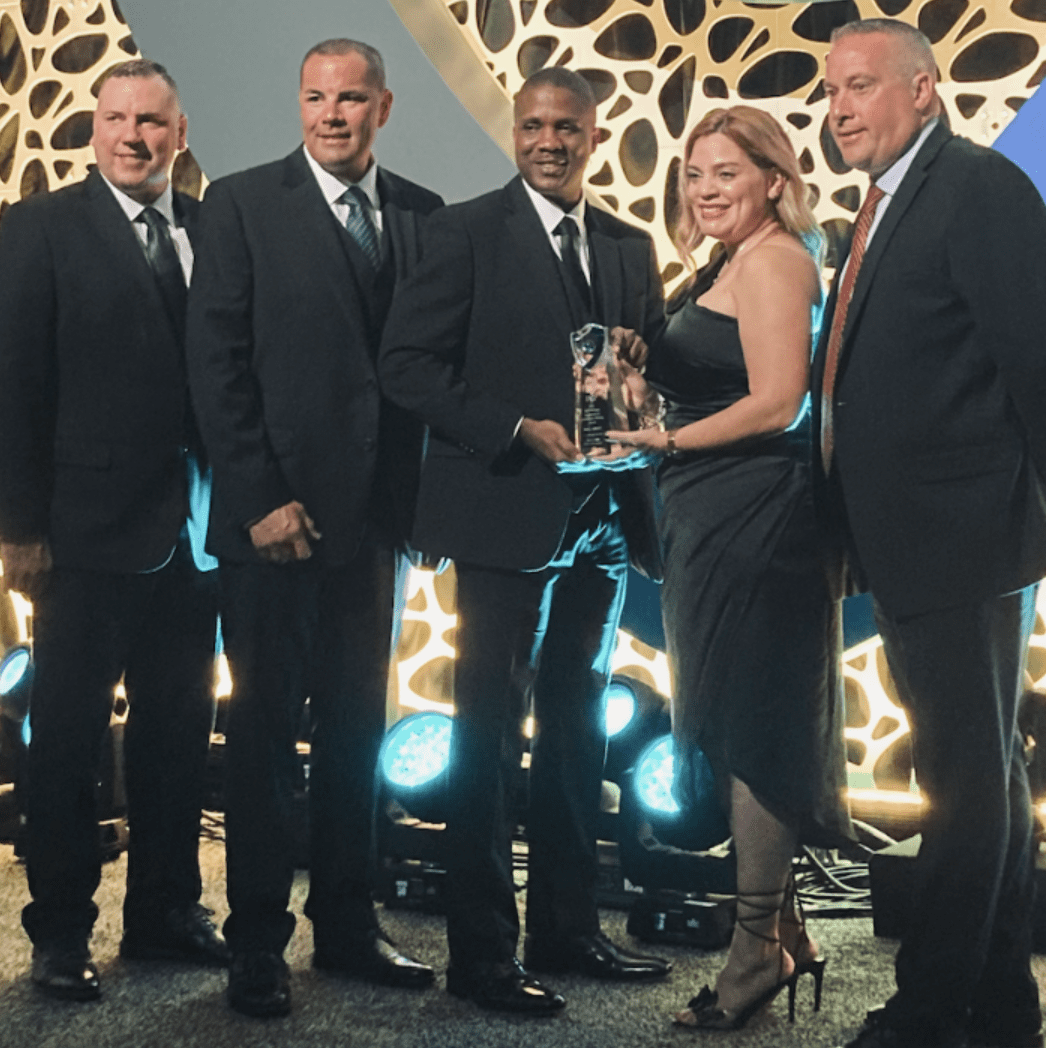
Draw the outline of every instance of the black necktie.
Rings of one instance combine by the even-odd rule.
[[[579,232],[574,217],[564,216],[554,229],[553,234],[558,240],[561,261],[571,287],[584,309],[586,317],[590,319],[592,310],[591,289],[580,260],[578,248]]]
[[[348,206],[349,212],[346,224],[346,229],[359,246],[368,260],[375,270],[380,269],[380,248],[376,230],[368,210],[367,199],[362,189],[358,185],[348,188],[340,199]]]
[[[184,273],[170,231],[169,223],[157,209],[150,206],[143,209],[138,218],[146,227],[146,240],[144,251],[173,324],[180,335],[184,334],[187,294]]]

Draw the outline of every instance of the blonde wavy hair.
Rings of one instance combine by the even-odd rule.
[[[784,187],[780,198],[770,202],[782,227],[802,241],[819,265],[823,260],[825,237],[809,203],[809,189],[803,181],[793,147],[781,125],[769,114],[753,106],[738,105],[709,111],[691,131],[686,140],[677,180],[677,198],[679,206],[679,218],[673,237],[680,257],[688,268],[695,269],[692,254],[704,239],[685,194],[687,161],[697,139],[716,133],[723,134],[737,145],[757,167],[765,171],[780,173],[784,178]]]

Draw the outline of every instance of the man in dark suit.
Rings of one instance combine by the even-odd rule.
[[[392,103],[380,54],[364,43],[334,39],[311,48],[302,65],[299,97],[305,144],[285,159],[219,180],[208,189],[202,212],[203,240],[190,303],[188,350],[193,394],[215,475],[209,548],[220,558],[223,630],[234,683],[226,739],[226,804],[231,1006],[250,1015],[279,1015],[290,1010],[289,976],[282,956],[296,921],[287,909],[294,869],[292,792],[303,703],[309,699],[310,892],[304,911],[314,924],[315,966],[378,983],[420,988],[433,982],[432,970],[398,953],[379,930],[370,894],[374,776],[384,725],[396,562],[414,500],[422,434],[420,425],[380,398],[375,371],[376,354],[394,286],[417,262],[421,218],[442,204],[438,196],[377,166],[371,144]]]
[[[665,961],[627,954],[600,933],[595,897],[595,838],[605,744],[604,699],[630,553],[652,574],[659,572],[647,472],[560,472],[583,458],[572,439],[574,406],[570,333],[592,319],[651,335],[663,320],[661,283],[648,236],[583,202],[583,172],[597,140],[594,97],[585,80],[568,70],[548,69],[531,76],[516,98],[514,136],[519,176],[503,189],[434,215],[426,230],[424,263],[398,291],[381,350],[381,379],[388,395],[431,427],[412,541],[423,553],[456,561],[459,618],[448,824],[448,990],[488,1008],[545,1015],[564,1003],[516,962],[518,923],[512,872],[510,792],[520,768],[520,723],[531,694],[537,728],[530,767],[529,860],[526,969],[624,979],[661,977],[669,971]]]
[[[198,837],[206,758],[212,721],[216,607],[213,580],[194,564],[193,540],[202,564],[202,523],[190,519],[206,486],[189,404],[184,358],[185,299],[198,203],[170,188],[169,169],[187,134],[174,83],[161,65],[140,59],[111,69],[100,89],[91,138],[98,166],[83,182],[12,206],[0,229],[0,528],[5,586],[32,599],[35,673],[31,703],[26,871],[32,896],[22,921],[34,945],[32,980],[52,995],[91,1000],[101,992],[88,944],[98,909],[91,899],[101,877],[95,792],[102,745],[121,675],[129,703],[124,752],[130,835],[121,955],[133,959],[170,958],[222,965],[226,949],[199,900]]]
[[[851,1043],[862,1048],[957,1048],[967,1045],[1041,1045],[1038,991],[1031,973],[1032,815],[1016,715],[1034,609],[1035,582],[1046,572],[1046,506],[1041,479],[1046,460],[1046,208],[1029,180],[1002,156],[952,135],[940,119],[934,58],[926,37],[908,24],[874,19],[837,29],[826,65],[831,131],[845,161],[873,179],[829,311],[814,370],[821,434],[818,477],[822,503],[849,551],[851,571],[871,591],[889,665],[911,728],[916,780],[926,803],[916,891],[896,964],[897,992]]]

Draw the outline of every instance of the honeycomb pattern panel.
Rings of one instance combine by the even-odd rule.
[[[766,108],[788,129],[816,204],[815,212],[830,236],[829,266],[834,266],[837,244],[846,236],[866,185],[866,177],[845,167],[827,132],[822,76],[832,28],[855,18],[894,16],[919,26],[931,39],[941,74],[941,95],[953,130],[983,144],[991,144],[1046,74],[1046,0],[980,3],[963,0],[833,0],[765,6],[733,0],[433,0],[444,3],[486,67],[510,98],[531,72],[548,65],[565,65],[586,76],[596,93],[602,141],[592,161],[588,184],[608,208],[653,233],[665,279],[669,284],[684,272],[670,240],[676,213],[674,186],[685,131],[710,108],[744,102]]]
[[[94,160],[89,142],[99,80],[109,68],[140,54],[116,0],[0,0],[0,216],[16,200],[81,180]],[[186,151],[175,162],[174,185],[198,196],[204,181],[192,155]]]

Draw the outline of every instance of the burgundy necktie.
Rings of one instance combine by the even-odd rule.
[[[834,446],[833,401],[839,356],[846,319],[858,272],[862,263],[868,235],[879,202],[886,193],[873,183],[870,187],[856,219],[847,268],[837,296],[825,360],[821,397],[821,428],[820,441],[822,460],[825,473],[829,471]]]

